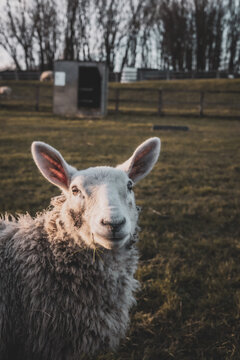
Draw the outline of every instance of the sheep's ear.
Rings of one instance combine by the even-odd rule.
[[[133,154],[127,161],[122,164],[116,167],[126,172],[130,179],[132,179],[135,183],[143,178],[151,171],[155,164],[158,159],[160,152],[161,142],[159,138],[155,137],[149,139],[144,142],[137,148]]]
[[[59,152],[55,149],[49,145],[43,142],[36,141],[32,143],[31,149],[33,158],[37,166],[45,178],[52,183],[57,186],[64,190],[68,189],[72,175],[75,169],[68,165]]]

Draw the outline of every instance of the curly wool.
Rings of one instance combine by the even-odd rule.
[[[75,360],[80,359],[86,354],[93,354],[97,351],[103,351],[109,347],[114,349],[125,334],[129,320],[129,311],[134,302],[134,293],[138,287],[138,282],[133,278],[137,267],[138,255],[135,245],[137,234],[123,247],[114,251],[99,247],[92,249],[85,246],[81,239],[77,242],[67,231],[63,219],[60,215],[65,201],[64,195],[53,199],[51,209],[39,214],[34,219],[29,215],[19,216],[18,220],[10,219],[1,219],[0,224],[0,360]],[[67,222],[72,221],[70,214],[65,214]]]

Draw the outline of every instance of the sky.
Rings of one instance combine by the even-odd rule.
[[[13,64],[13,60],[11,58],[4,49],[0,46],[0,70],[1,70],[7,67],[12,65]]]
[[[11,58],[4,49],[0,46],[0,70],[8,66],[10,66],[14,63],[13,62]],[[0,11],[1,11],[4,5],[4,1],[2,0],[0,0]]]

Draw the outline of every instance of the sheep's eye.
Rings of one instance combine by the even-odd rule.
[[[129,181],[127,185],[128,190],[131,191],[133,189],[133,185],[132,181]]]
[[[77,195],[81,192],[80,191],[77,187],[78,186],[73,186],[72,189],[72,194],[76,196]]]

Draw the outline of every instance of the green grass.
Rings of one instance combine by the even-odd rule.
[[[113,165],[120,163],[128,158],[137,145],[147,138],[153,136],[161,136],[162,148],[160,159],[153,172],[136,187],[137,203],[143,207],[140,220],[142,230],[140,236],[139,249],[141,256],[137,276],[142,286],[137,295],[137,304],[132,311],[130,327],[126,338],[116,352],[102,355],[93,359],[98,360],[159,360],[172,359],[183,360],[240,359],[240,188],[239,184],[240,172],[240,122],[236,120],[185,118],[146,116],[139,116],[126,114],[110,115],[103,119],[66,119],[51,115],[49,112],[23,112],[9,111],[2,109],[0,113],[0,170],[1,174],[0,212],[29,212],[33,215],[48,205],[51,196],[58,193],[58,189],[47,182],[39,173],[31,158],[30,147],[32,141],[41,140],[49,143],[61,151],[68,162],[79,168],[102,164]],[[152,131],[152,124],[185,125],[189,127],[189,132],[165,131]]]

